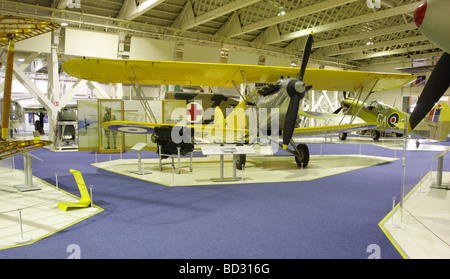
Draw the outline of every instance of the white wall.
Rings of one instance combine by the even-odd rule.
[[[87,57],[93,57],[113,59],[117,59],[118,55],[118,47],[119,35],[114,34],[92,31],[74,29],[70,28],[66,28],[65,33],[65,51],[64,49],[66,55],[71,55]]]
[[[156,60],[169,61],[174,60],[175,46],[175,42],[152,39],[133,36],[130,43],[130,59],[139,60]]]
[[[184,46],[183,61],[192,62],[218,63],[220,63],[220,55],[221,49],[214,47],[200,46],[196,45],[186,44]]]
[[[228,54],[228,64],[239,64],[254,65],[258,65],[259,54],[254,53],[242,52],[238,51],[230,50]]]
[[[389,105],[394,106],[399,109],[402,109],[403,105],[403,97],[415,96],[419,96],[423,90],[424,86],[414,86],[409,84],[400,88],[388,91],[382,92],[374,93],[369,96],[368,101],[375,100],[380,101]],[[410,67],[412,63],[392,63],[390,64],[385,64],[373,65],[362,70],[364,71],[368,71],[390,73],[403,73],[395,69],[397,68]],[[422,74],[415,74],[416,76],[421,75],[426,75],[428,79],[431,72],[427,72]],[[447,90],[447,95],[449,92]]]
[[[15,50],[18,51],[41,52],[39,53],[50,53],[51,49],[51,32],[49,32],[15,43]]]

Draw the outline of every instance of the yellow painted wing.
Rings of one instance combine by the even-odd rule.
[[[106,129],[120,132],[136,134],[152,134],[155,132],[155,128],[162,127],[185,127],[194,129],[194,138],[203,140],[214,141],[214,140],[228,142],[242,141],[248,134],[248,129],[232,128],[227,128],[219,123],[205,124],[193,124],[187,125],[158,123],[123,121],[110,121],[108,122],[103,122],[101,126]]]
[[[342,125],[324,126],[309,127],[301,128],[295,128],[294,130],[293,137],[299,137],[314,136],[331,134],[342,133],[348,133],[363,130],[374,129],[382,124],[378,123],[362,123],[360,124],[346,124]]]
[[[63,68],[68,74],[80,79],[84,79],[104,83],[130,83],[130,79],[134,81],[136,76],[140,84],[158,84],[204,86],[214,86],[229,87],[234,86],[233,82],[237,85],[245,82],[241,71],[248,83],[269,83],[276,82],[281,76],[297,77],[300,68],[230,64],[164,61],[130,60],[96,59],[92,58],[76,58],[63,63]],[[367,72],[320,69],[307,69],[303,81],[308,85],[312,85],[314,90],[353,91],[359,91],[362,87],[364,92],[374,92],[390,90],[400,87],[415,80],[415,76],[408,74],[391,74]]]

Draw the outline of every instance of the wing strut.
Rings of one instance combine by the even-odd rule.
[[[350,107],[347,112],[341,120],[339,124],[341,124],[344,119],[345,115],[347,115],[353,105],[358,103],[360,100],[363,93],[363,91],[364,87],[361,87],[361,88],[357,95],[357,98],[354,99]],[[364,98],[363,103],[363,104],[367,101],[368,97],[373,93],[373,87],[374,89],[377,83],[378,83],[379,79],[377,79],[369,92],[369,94],[368,92]],[[352,124],[353,122],[358,116],[362,108],[362,106],[360,106],[360,107],[356,114],[352,115],[351,119],[349,124]]]
[[[246,89],[250,90],[250,87],[246,79],[243,71],[241,70],[240,72],[246,84]],[[253,96],[253,92],[250,92],[249,94],[251,99],[254,104],[256,104],[255,100]]]
[[[142,88],[134,71],[133,67],[131,67],[131,69],[135,78],[136,82],[135,84],[131,78],[130,77],[130,81],[137,96],[142,105],[147,116],[153,123],[157,123],[156,120],[156,119],[148,103],[143,97],[144,94]]]

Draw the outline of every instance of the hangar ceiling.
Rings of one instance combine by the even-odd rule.
[[[125,45],[123,54],[126,56],[130,37],[135,35],[166,40],[174,40],[181,43],[186,42],[219,47],[225,51],[232,49],[287,56],[294,59],[301,57],[304,43],[311,30],[315,33],[312,60],[319,63],[341,66],[345,68],[360,68],[371,64],[389,61],[410,61],[415,58],[430,58],[442,55],[442,51],[426,39],[416,27],[413,17],[414,11],[422,0],[252,0],[18,0],[14,1],[0,0],[0,13],[40,18],[66,24],[71,27],[117,33],[122,33]]]

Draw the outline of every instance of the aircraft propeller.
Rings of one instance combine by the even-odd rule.
[[[434,44],[443,50],[444,52],[431,74],[418,100],[416,107],[412,113],[409,122],[411,130],[414,129],[445,93],[450,85],[450,79],[448,74],[450,71],[450,40],[448,40],[449,22],[447,15],[450,5],[448,0],[427,0],[420,4],[414,12],[414,21],[421,32]]]
[[[441,57],[430,76],[419,98],[416,106],[410,117],[409,121],[411,130],[413,130],[418,124],[435,105],[444,94],[450,85],[450,79],[447,74],[450,72],[450,53],[444,53]]]
[[[289,105],[286,114],[283,130],[283,148],[286,149],[292,137],[295,126],[298,113],[299,103],[301,99],[305,96],[306,92],[312,88],[312,86],[307,86],[303,83],[303,79],[311,52],[313,40],[312,32],[306,41],[304,53],[302,58],[302,62],[299,74],[297,79],[291,79],[288,83],[286,87],[287,92],[290,98]]]

